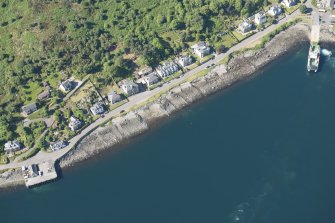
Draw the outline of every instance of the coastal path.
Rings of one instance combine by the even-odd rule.
[[[228,50],[227,52],[217,55],[211,60],[199,66],[194,69],[187,72],[181,77],[178,79],[174,79],[167,83],[164,83],[162,87],[156,88],[150,91],[146,91],[130,97],[128,102],[113,110],[105,114],[105,116],[98,119],[92,123],[78,134],[69,140],[69,144],[64,148],[58,151],[53,152],[49,153],[41,151],[34,156],[24,161],[20,162],[14,162],[4,165],[0,165],[0,170],[18,168],[25,165],[26,166],[38,163],[41,163],[48,160],[56,161],[62,157],[72,149],[82,138],[84,136],[88,134],[102,124],[114,117],[119,115],[122,110],[128,110],[134,106],[142,103],[146,101],[150,98],[157,94],[168,90],[173,87],[186,81],[190,77],[205,69],[212,64],[218,64],[219,62],[230,54],[244,48],[254,42],[273,31],[279,26],[296,17],[300,12],[298,10],[293,13],[287,16],[276,24],[272,25],[261,31],[242,41]]]

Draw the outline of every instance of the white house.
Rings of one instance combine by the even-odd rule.
[[[5,144],[4,150],[8,156],[9,155],[15,153],[15,152],[20,150],[22,149],[22,145],[18,141],[14,140],[15,141],[9,141],[6,143]]]
[[[192,46],[191,47],[191,48],[195,54],[199,56],[201,58],[202,58],[210,54],[210,49],[207,43],[205,42],[201,42]]]
[[[328,7],[332,9],[334,9],[335,7],[335,0],[327,0],[326,5],[326,7]]]
[[[139,93],[139,88],[138,84],[134,83],[133,81],[125,80],[123,84],[121,85],[121,89],[129,96]]]
[[[105,111],[104,106],[103,108],[103,104],[98,102],[99,103],[95,103],[90,109],[93,115],[99,115],[104,113]]]
[[[156,71],[161,78],[163,78],[171,75],[179,70],[179,68],[177,64],[172,62],[164,62],[163,65],[159,65],[156,69]]]
[[[243,34],[250,32],[253,28],[252,24],[246,20],[244,21],[238,26],[238,30]]]
[[[273,6],[268,10],[268,14],[275,17],[279,16],[282,12],[282,10],[280,6],[279,5],[275,5]]]
[[[267,20],[266,16],[264,12],[260,12],[255,15],[255,19],[254,21],[256,25],[260,25],[264,24]]]
[[[73,131],[77,131],[75,130],[79,129],[82,124],[82,122],[78,119],[73,116],[70,117],[69,128]]]
[[[52,151],[57,151],[65,147],[66,145],[65,141],[61,141],[54,143],[50,144],[50,147]]]
[[[285,7],[289,7],[287,8],[294,6],[296,4],[295,0],[284,0],[281,2]]]
[[[148,87],[150,87],[150,86],[159,82],[159,78],[156,72],[153,72],[148,75],[144,77],[144,80]]]
[[[71,90],[72,90],[73,86],[73,84],[71,80],[65,80],[67,81],[63,81],[60,85],[59,88],[63,91],[65,92]]]
[[[121,99],[121,96],[114,91],[111,91],[108,95],[107,97],[111,104],[114,104],[120,101],[121,101],[122,97]]]
[[[192,58],[191,56],[183,56],[178,59],[178,63],[183,67],[185,67],[193,63]]]

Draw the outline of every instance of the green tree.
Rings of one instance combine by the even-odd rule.
[[[299,8],[300,12],[304,14],[306,14],[308,10],[306,6],[307,5],[302,4]]]
[[[235,9],[237,12],[241,12],[241,11],[243,7],[243,0],[235,0],[235,4],[234,5]]]

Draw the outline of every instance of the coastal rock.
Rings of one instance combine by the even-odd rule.
[[[160,118],[166,116],[167,116],[173,111],[168,111],[159,103],[152,103],[147,106],[145,106],[141,109],[137,110],[136,113],[145,120],[146,123],[151,121],[151,119],[155,119]],[[174,107],[170,109],[175,109]]]
[[[179,86],[170,90],[166,96],[165,96],[167,100],[168,100],[172,103],[175,108],[180,109],[186,106],[187,105],[187,101],[178,94],[181,92],[181,88]],[[164,97],[163,95],[162,97]]]
[[[6,171],[1,174],[0,175],[0,188],[1,188],[18,185],[24,184],[24,181],[21,169],[12,169]]]
[[[102,150],[110,148],[114,145],[119,143],[124,140],[135,135],[139,134],[144,131],[148,129],[147,123],[140,116],[132,111],[124,116],[113,119],[110,125],[104,127],[100,127],[91,134],[87,136],[79,143],[77,147],[64,156],[60,161],[60,167],[69,166],[75,162],[78,161],[84,160]]]
[[[86,159],[102,149],[111,149],[114,145],[118,144],[128,138],[146,131],[150,127],[151,123],[160,118],[167,117],[174,112],[202,98],[207,95],[217,92],[219,89],[223,89],[241,80],[256,74],[256,71],[263,67],[276,58],[309,42],[308,36],[310,31],[307,25],[296,25],[283,32],[272,39],[264,48],[257,51],[253,50],[238,54],[233,57],[226,66],[222,65],[216,67],[206,75],[198,78],[189,83],[182,84],[173,88],[156,100],[147,104],[124,116],[113,119],[109,124],[96,130],[90,135],[84,138],[78,146],[64,157],[61,159],[61,166],[67,166],[77,161]],[[327,36],[327,41],[334,43],[334,36],[329,33],[321,36]]]

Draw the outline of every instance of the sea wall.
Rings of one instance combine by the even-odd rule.
[[[208,95],[212,94],[233,84],[241,80],[256,74],[256,71],[263,67],[276,58],[290,51],[295,50],[308,44],[310,31],[308,26],[302,25],[296,25],[274,37],[265,47],[259,50],[250,50],[234,56],[226,66],[222,65],[215,68],[205,76],[198,78],[190,82],[187,82],[173,88],[156,100],[147,104],[124,116],[112,120],[110,124],[99,128],[81,141],[78,146],[60,160],[61,167],[66,167],[72,165],[76,162],[84,160],[102,150],[111,149],[116,145],[126,140],[147,130],[156,121],[161,118],[165,118],[177,111]],[[332,38],[327,38],[328,41]]]

